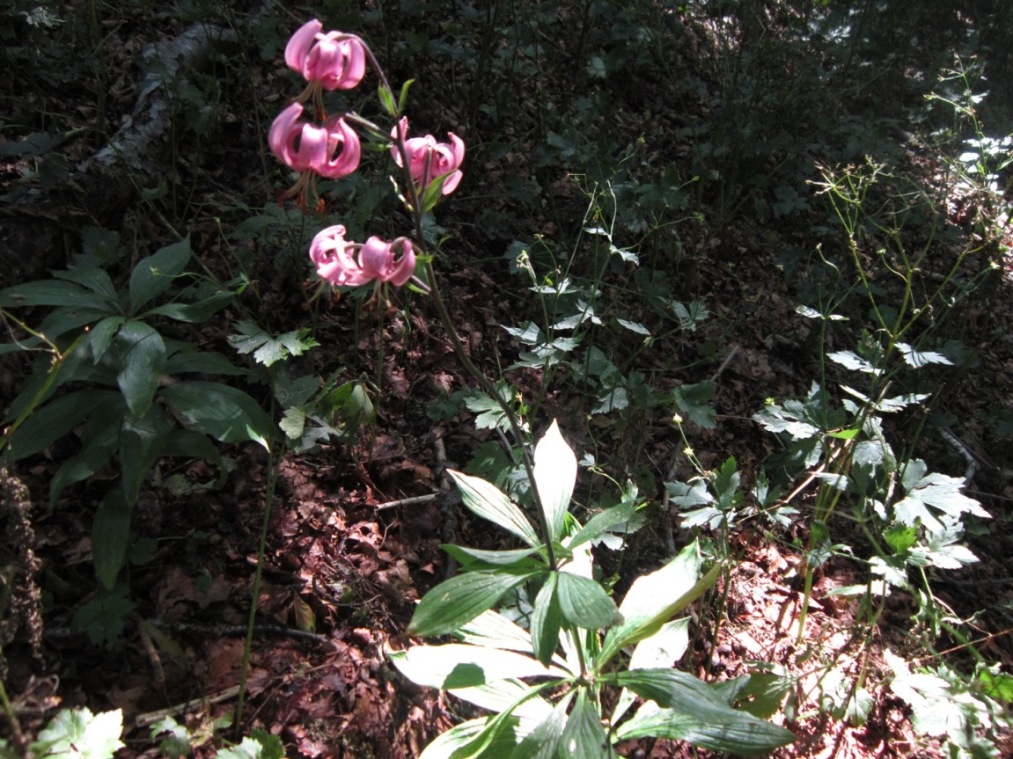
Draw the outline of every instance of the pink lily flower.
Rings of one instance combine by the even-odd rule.
[[[465,156],[465,142],[453,133],[448,131],[449,143],[439,143],[431,134],[423,137],[407,138],[408,124],[404,116],[391,132],[393,143],[391,147],[392,156],[397,166],[403,167],[402,157],[397,145],[398,137],[403,141],[412,178],[421,193],[435,180],[444,177],[441,194],[446,195],[454,191],[464,175],[460,168]]]
[[[293,34],[285,48],[285,60],[288,67],[301,74],[310,82],[318,82],[325,90],[352,89],[360,83],[365,73],[366,58],[365,47],[359,38],[336,31],[321,34],[322,22],[313,18]]]
[[[377,279],[377,284],[388,282],[396,286],[402,286],[410,280],[415,270],[415,255],[410,240],[402,237],[388,244],[376,236],[369,238],[365,244],[360,245],[345,240],[346,229],[341,225],[334,225],[321,230],[314,238],[310,247],[310,258],[316,266],[318,275],[335,286],[358,286]]]
[[[300,120],[304,108],[298,101],[285,108],[274,121],[269,131],[268,140],[271,150],[279,160],[294,170],[301,172],[313,172],[328,179],[336,179],[353,173],[358,167],[361,155],[360,141],[354,130],[341,117],[331,116],[319,126]]]

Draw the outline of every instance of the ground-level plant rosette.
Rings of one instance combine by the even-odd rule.
[[[764,720],[776,712],[788,688],[771,675],[761,673],[721,683],[708,683],[673,667],[689,647],[688,618],[673,618],[715,584],[721,570],[719,563],[708,568],[699,546],[693,542],[662,567],[635,580],[618,607],[594,577],[591,545],[610,532],[621,531],[632,522],[639,507],[635,493],[581,525],[568,510],[576,475],[576,458],[554,423],[535,447],[534,478],[543,514],[539,522],[547,536],[544,541],[524,511],[491,483],[456,471],[452,473],[467,509],[514,534],[526,547],[500,551],[444,546],[461,563],[461,573],[433,588],[418,605],[408,631],[422,637],[453,636],[456,642],[415,646],[387,653],[397,669],[412,682],[445,691],[491,713],[456,725],[433,741],[422,754],[423,759],[459,757],[546,756],[611,757],[620,742],[648,737],[684,740],[703,748],[737,754],[764,753],[793,741],[792,732]],[[521,624],[495,608],[521,588],[535,601]]]

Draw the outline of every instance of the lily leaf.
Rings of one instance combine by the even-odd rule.
[[[448,470],[460,492],[465,506],[475,514],[509,531],[520,538],[530,546],[535,547],[541,544],[537,534],[525,515],[506,495],[492,484],[480,478],[474,477],[452,470]]]
[[[483,570],[458,575],[436,586],[425,595],[416,608],[408,628],[410,634],[427,637],[454,633],[465,624],[493,606],[508,592],[536,574],[536,571],[513,572],[506,570]]]
[[[567,445],[560,432],[555,419],[549,428],[536,445],[534,456],[534,479],[550,534],[549,539],[557,543],[562,536],[563,526],[575,483],[577,471],[577,461],[572,449]]]

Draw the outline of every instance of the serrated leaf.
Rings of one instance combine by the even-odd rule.
[[[716,427],[716,411],[710,403],[716,387],[714,383],[709,380],[694,384],[685,384],[673,390],[672,395],[677,411],[685,416],[690,421],[705,429],[712,429]]]
[[[878,376],[883,372],[876,368],[872,363],[851,351],[839,351],[826,354],[826,357],[842,366],[848,369]]]
[[[537,534],[525,515],[505,494],[493,485],[485,480],[452,470],[448,470],[461,494],[464,505],[475,514],[490,521],[514,534],[530,546],[535,547],[542,545]]]
[[[563,526],[576,480],[577,468],[576,457],[561,435],[557,423],[554,419],[552,424],[535,446],[534,459],[534,479],[550,534],[549,539],[554,542],[559,541],[562,535]]]
[[[254,729],[249,737],[244,738],[239,745],[219,750],[216,755],[220,759],[284,759],[285,755],[284,745],[279,737],[271,734],[261,729]]]
[[[617,318],[617,323],[624,328],[637,334],[649,337],[651,335],[650,330],[640,323],[619,318]]]
[[[125,744],[119,739],[122,732],[122,711],[114,710],[93,715],[88,708],[62,709],[39,734],[37,739],[31,746],[31,755],[48,759],[109,759]]]
[[[165,247],[138,262],[131,273],[128,290],[131,314],[136,314],[140,308],[168,289],[176,277],[183,272],[191,256],[190,239],[188,235],[181,240]]]
[[[930,364],[953,365],[953,362],[946,356],[940,353],[932,351],[919,351],[909,344],[898,342],[896,345],[900,351],[905,362],[910,366],[914,368],[919,368]]]
[[[512,572],[504,569],[469,572],[452,578],[436,586],[424,596],[414,611],[408,630],[410,634],[427,637],[452,633],[497,603],[505,594],[538,573],[534,571]]]

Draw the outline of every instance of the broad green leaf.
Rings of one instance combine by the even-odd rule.
[[[524,569],[536,569],[540,568],[532,561],[523,562],[537,552],[538,548],[530,548],[502,551],[477,549],[449,544],[445,544],[440,547],[466,567],[484,564],[498,566],[520,565]]]
[[[559,644],[559,634],[563,621],[557,590],[559,572],[550,572],[535,599],[530,626],[532,648],[535,656],[543,665],[549,665]]]
[[[518,722],[515,718],[511,720],[496,733],[484,747],[484,751],[477,754],[466,750],[489,728],[489,719],[480,718],[467,721],[457,725],[443,733],[426,746],[419,759],[461,759],[461,757],[484,757],[491,759],[498,757],[508,757],[520,738],[517,729]]]
[[[448,691],[456,697],[494,713],[510,710],[519,719],[518,732],[524,735],[528,734],[552,712],[553,708],[549,702],[537,695],[532,695],[533,687],[518,679],[501,679],[486,684],[462,688],[455,688]]]
[[[497,603],[505,594],[537,573],[532,571],[514,573],[507,570],[466,572],[439,584],[425,595],[416,608],[408,628],[410,634],[427,637],[452,633]]]
[[[189,236],[164,248],[138,262],[131,273],[128,291],[129,292],[130,314],[137,314],[140,308],[168,289],[175,278],[183,272],[191,256],[190,241]]]
[[[569,505],[576,479],[577,469],[576,457],[561,435],[557,423],[554,419],[552,424],[536,445],[534,455],[534,479],[550,534],[549,539],[554,542],[561,540],[564,521]]]
[[[623,620],[607,632],[598,661],[600,666],[607,662],[624,647],[637,642],[653,634],[676,613],[690,604],[716,582],[721,567],[717,563],[705,576],[697,580],[702,563],[697,544],[693,543],[687,546],[670,562],[655,572],[637,578],[631,586],[619,608]]]
[[[7,453],[16,461],[43,450],[68,433],[95,409],[97,403],[104,397],[113,393],[96,389],[88,389],[70,393],[54,400],[30,414],[10,440]]]
[[[428,687],[443,689],[466,688],[488,684],[499,680],[529,677],[560,677],[564,674],[558,669],[547,667],[531,657],[520,653],[463,644],[452,643],[443,645],[425,646],[414,646],[403,651],[388,651],[389,659],[403,675],[416,684]]]
[[[576,701],[565,726],[559,743],[564,756],[576,759],[608,759],[615,756],[602,726],[597,708],[589,701],[587,688],[582,688],[578,693]]]
[[[521,742],[509,755],[509,759],[556,759],[560,754],[558,748],[563,736],[563,732],[568,720],[568,710],[574,694],[571,690],[553,707],[536,728],[527,734]]]
[[[558,595],[560,608],[563,616],[569,623],[587,629],[599,629],[611,626],[620,619],[618,611],[614,603],[600,584],[591,579],[575,575],[565,571],[558,573]]]
[[[108,492],[99,505],[92,524],[92,555],[97,577],[105,589],[110,591],[114,588],[120,571],[125,563],[130,534],[132,507],[125,500],[122,492],[117,488]]]
[[[683,618],[663,624],[656,633],[640,641],[635,647],[628,666],[629,669],[646,669],[671,667],[681,659],[688,647],[689,641],[689,618]]]
[[[273,426],[269,417],[255,400],[247,394],[235,388],[218,383],[201,381],[188,381],[177,383],[161,390],[160,396],[166,400],[174,412],[188,424],[225,443],[253,441],[268,449]]]
[[[194,458],[201,458],[211,462],[221,469],[223,464],[222,458],[218,449],[204,433],[198,431],[179,428],[174,428],[166,438],[163,445],[162,456],[168,456]]]
[[[448,470],[461,494],[464,505],[475,514],[507,530],[520,538],[530,546],[537,547],[541,545],[537,534],[524,514],[508,497],[492,484],[480,478],[470,476],[454,470]]]
[[[768,719],[776,713],[787,695],[796,683],[794,678],[778,675],[768,672],[759,672],[732,680],[711,684],[711,689],[725,702],[762,719]]]
[[[161,336],[154,328],[143,322],[132,320],[125,323],[118,332],[116,341],[121,351],[118,363],[117,382],[132,416],[138,419],[146,414],[152,403],[165,370],[166,358],[166,348]]]
[[[131,505],[136,502],[141,486],[155,462],[161,455],[166,441],[173,430],[173,425],[162,406],[152,405],[143,417],[135,421],[125,420],[121,433],[119,448],[119,454],[122,476],[122,488],[125,501]]]
[[[757,719],[743,712],[738,712],[729,708],[709,714],[705,720],[676,709],[660,708],[650,702],[641,706],[636,715],[618,727],[615,734],[618,741],[651,737],[673,740],[684,740],[694,745],[715,751],[726,752],[734,755],[767,753],[776,748],[794,742],[794,735],[787,730]]]
[[[102,359],[120,328],[125,323],[125,318],[121,316],[110,316],[102,319],[91,328],[86,339],[92,355],[92,359],[96,364]]]
[[[79,436],[82,444],[80,452],[63,463],[50,483],[50,504],[55,505],[65,487],[70,484],[84,480],[93,475],[106,464],[119,447],[121,427],[127,411],[122,397],[117,393],[105,393],[90,410],[89,416],[80,430]]]
[[[476,645],[518,651],[528,654],[533,650],[530,634],[526,630],[499,613],[491,610],[487,610],[463,626],[458,634],[462,641]]]
[[[171,354],[167,359],[164,372],[169,375],[188,373],[198,373],[211,375],[241,376],[250,373],[246,368],[238,367],[222,354],[211,351],[181,350]]]
[[[124,744],[120,739],[122,731],[122,711],[114,710],[93,715],[86,707],[61,710],[39,734],[37,739],[31,746],[31,755],[48,759],[110,759]]]
[[[48,306],[86,308],[105,315],[116,313],[116,309],[111,306],[107,299],[74,282],[54,279],[36,281],[13,286],[0,291],[0,306],[10,308],[29,306]]]
[[[611,507],[597,514],[593,517],[570,538],[566,545],[572,549],[586,542],[597,540],[605,533],[629,524],[635,517],[639,507],[634,501],[628,501],[615,506]]]
[[[108,301],[112,307],[117,308],[119,300],[119,294],[112,280],[104,269],[93,266],[80,266],[71,269],[53,272],[54,278],[77,283],[85,287]]]
[[[237,294],[233,291],[221,290],[208,297],[193,303],[169,303],[151,309],[144,314],[145,317],[158,315],[167,317],[184,323],[201,323],[207,321],[213,315],[233,303]]]

